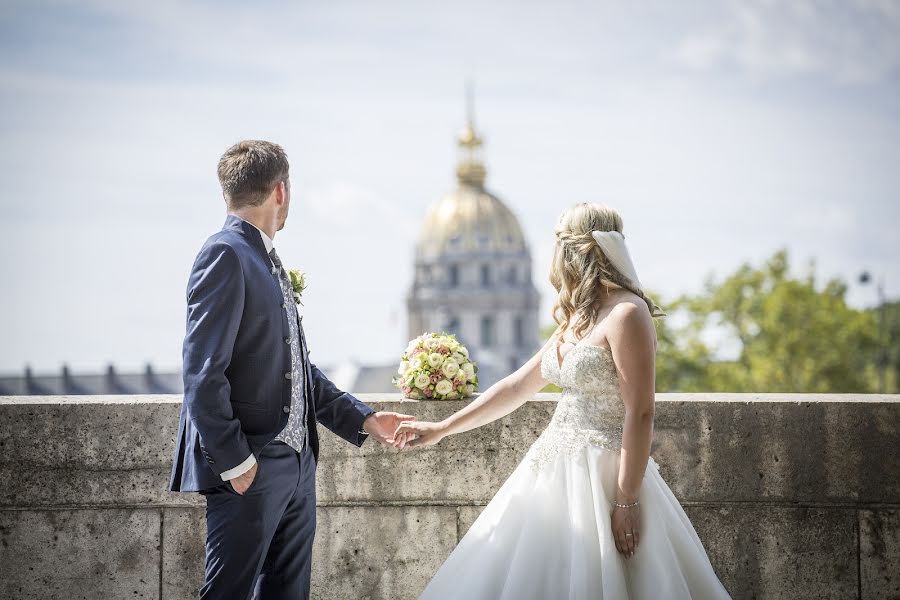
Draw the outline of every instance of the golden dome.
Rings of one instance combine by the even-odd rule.
[[[527,251],[526,242],[517,218],[504,203],[481,187],[461,184],[456,191],[450,193],[431,207],[422,226],[416,248],[419,259],[433,258],[445,254],[481,253],[488,252],[517,253]]]
[[[431,259],[446,254],[497,253],[528,253],[527,245],[517,218],[501,200],[484,189],[486,170],[481,155],[483,140],[475,130],[470,90],[468,123],[457,139],[460,155],[456,171],[459,187],[430,208],[422,227],[416,247],[418,259]]]

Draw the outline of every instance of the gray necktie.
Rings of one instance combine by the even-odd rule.
[[[274,266],[273,273],[278,277],[283,296],[285,309],[288,313],[290,336],[284,339],[284,343],[289,343],[291,350],[291,405],[288,422],[285,427],[274,439],[283,441],[301,453],[308,439],[306,421],[306,409],[303,391],[303,383],[305,371],[303,367],[303,359],[300,346],[300,335],[292,286],[289,276],[274,248],[270,251],[269,256]]]

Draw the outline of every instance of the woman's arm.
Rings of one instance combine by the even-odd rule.
[[[632,504],[639,499],[639,492],[649,458],[653,429],[655,393],[655,337],[653,321],[648,312],[637,305],[623,302],[614,309],[619,313],[611,322],[607,335],[617,369],[625,410],[616,497],[615,501],[620,504]],[[639,541],[639,510],[636,506],[628,509],[616,508],[613,513],[613,531],[620,551],[629,556],[633,553]]]
[[[541,362],[544,351],[555,351],[555,345],[558,335],[554,334],[535,355],[530,358],[522,367],[490,387],[474,401],[439,423],[421,422],[405,422],[400,425],[394,435],[395,440],[401,440],[397,447],[433,445],[448,435],[464,432],[481,426],[503,417],[515,410],[547,385],[541,373]],[[407,443],[405,441],[412,433],[418,437]]]

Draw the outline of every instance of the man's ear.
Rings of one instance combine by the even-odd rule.
[[[285,203],[286,197],[285,181],[281,179],[276,185],[273,191],[275,195],[276,205],[280,207]]]

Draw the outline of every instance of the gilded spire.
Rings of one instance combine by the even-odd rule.
[[[458,144],[460,151],[460,159],[456,170],[458,179],[461,185],[467,185],[482,189],[486,175],[486,170],[481,157],[482,140],[476,132],[474,122],[474,94],[472,85],[470,81],[467,85],[466,97],[467,124],[458,137]]]

